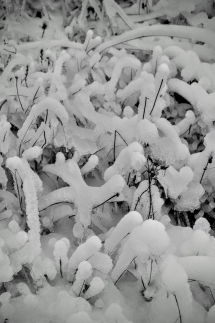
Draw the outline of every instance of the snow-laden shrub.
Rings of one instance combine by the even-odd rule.
[[[0,24],[0,212],[0,321],[13,323],[128,322],[138,323],[143,321],[161,323],[209,323],[213,321],[215,240],[214,235],[215,204],[214,199],[215,106],[214,101],[215,82],[214,77],[214,1],[138,1],[95,0],[73,1],[4,1],[0,5]]]

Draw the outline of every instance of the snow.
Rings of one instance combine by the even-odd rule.
[[[208,232],[212,229],[211,228],[210,224],[207,219],[200,217],[201,218],[197,219],[193,228],[195,230],[201,230],[207,233],[210,233]]]
[[[136,228],[132,233],[132,243],[137,243],[137,239],[147,246],[149,250],[152,255],[161,255],[169,245],[170,244],[170,240],[168,234],[166,233],[164,225],[158,221],[154,220],[147,220],[143,222],[141,226]]]
[[[176,323],[211,323],[215,321],[214,298],[215,247],[214,228],[215,208],[214,195],[214,133],[215,109],[214,18],[215,12],[211,1],[192,0],[179,2],[175,0],[143,1],[117,1],[78,0],[37,2],[21,1],[5,1],[1,9],[0,34],[0,187],[0,322],[5,323]]]
[[[10,292],[6,292],[2,293],[0,297],[0,301],[2,304],[7,303],[8,303],[11,297],[11,296]]]
[[[68,264],[67,272],[69,276],[71,275],[73,271],[77,268],[80,263],[80,262],[84,261],[93,256],[95,252],[99,251],[101,247],[101,240],[96,236],[92,236],[84,243],[77,248],[70,258]]]
[[[32,295],[30,294],[25,296],[23,301],[26,306],[33,307],[33,308],[37,307],[38,303],[39,303],[38,298],[36,295]]]
[[[166,288],[168,290],[172,293],[174,293],[181,289],[187,282],[188,277],[183,267],[178,264],[176,259],[175,259],[171,256],[169,256],[163,261],[162,266],[162,272],[161,277],[162,281]]]
[[[91,275],[92,271],[92,267],[88,261],[85,261],[81,262],[78,266],[78,270],[76,274],[76,279],[86,279]]]
[[[137,129],[137,140],[138,138],[141,142],[146,143],[152,144],[153,143],[158,139],[158,131],[154,123],[153,123],[146,119],[142,119],[138,124]]]
[[[142,217],[138,212],[134,211],[127,213],[120,221],[114,229],[109,237],[106,239],[105,244],[105,248],[107,252],[112,253],[116,246],[131,232],[134,228],[142,223]]]
[[[111,257],[101,252],[96,252],[89,260],[94,269],[104,274],[108,274],[111,270],[113,266],[112,260]]]
[[[146,161],[145,157],[143,154],[143,147],[137,142],[133,142],[128,146],[121,151],[113,165],[106,169],[104,176],[105,181],[106,181],[113,177],[114,175],[119,174],[123,176],[124,175],[129,171],[133,170],[131,169],[139,170],[143,167]]]
[[[207,315],[206,322],[207,323],[213,323],[215,319],[215,305],[213,305],[210,309]]]
[[[11,230],[12,231],[14,232],[12,233],[18,233],[20,229],[20,228],[17,222],[13,220],[14,221],[10,221],[8,226]]]
[[[189,279],[193,279],[203,283],[203,284],[207,285],[215,285],[215,279],[214,275],[215,265],[215,259],[207,256],[197,256],[199,257],[191,256],[186,256],[188,257],[184,257],[178,258],[178,263],[183,267],[187,274],[189,278]]]
[[[164,171],[159,171],[159,175],[158,178],[161,184],[164,188],[167,193],[167,190],[170,197],[176,199],[183,192],[187,190],[188,183],[192,181],[194,174],[190,167],[185,166],[181,168],[179,172],[177,172],[171,165]]]
[[[28,149],[23,152],[22,157],[28,160],[30,160],[38,158],[42,153],[42,148],[38,146],[33,146],[35,147],[32,147]]]
[[[181,247],[181,253],[183,256],[194,255],[205,255],[208,248],[208,245],[210,238],[208,234],[201,230],[195,230],[192,235],[190,239],[185,242],[184,243]]]
[[[207,148],[208,149],[212,152],[214,152],[215,150],[214,139],[215,141],[215,130],[213,131],[212,131],[206,134],[206,136],[204,138],[205,145]]]
[[[6,303],[2,305],[1,308],[1,314],[4,319],[10,320],[11,316],[12,317],[15,310],[13,306],[10,303]]]
[[[104,289],[105,285],[103,281],[100,277],[94,277],[90,283],[89,289],[86,291],[85,296],[86,299],[89,299],[94,296],[98,294]]]
[[[86,312],[79,312],[79,313],[71,315],[66,322],[67,323],[92,323],[92,321],[89,316]]]
[[[14,273],[14,272],[11,266],[9,265],[1,265],[0,270],[0,280],[1,284],[3,282],[8,282],[12,280]]]

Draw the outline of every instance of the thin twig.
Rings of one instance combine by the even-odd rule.
[[[105,201],[98,205],[94,207],[93,207],[92,211],[93,210],[96,208],[97,208],[102,205],[109,201],[110,200],[115,197],[118,197],[119,195],[119,193],[117,193],[115,194],[109,198]]]
[[[153,106],[151,110],[150,115],[151,115],[154,109],[157,99],[159,94],[164,80],[162,78],[160,85],[160,86],[157,93],[156,97],[154,101]]]
[[[17,85],[18,81],[18,77],[15,77],[16,81],[16,87],[18,99],[22,110],[24,111],[22,112],[25,112],[21,102],[18,90],[18,83]]]
[[[177,298],[175,294],[173,294],[175,298],[178,309],[179,315],[180,323],[182,323],[182,319],[180,310],[179,305]]]
[[[136,255],[132,260],[128,266],[121,274],[115,282],[114,285],[116,285],[120,279],[121,279],[128,269],[131,264],[137,257]]]

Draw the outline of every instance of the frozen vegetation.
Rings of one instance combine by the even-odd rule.
[[[208,0],[2,0],[0,4],[0,323],[215,323],[215,46],[215,1]]]

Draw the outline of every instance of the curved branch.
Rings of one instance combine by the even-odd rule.
[[[121,43],[136,39],[145,37],[158,36],[165,36],[181,38],[188,39],[196,43],[198,42],[202,42],[214,47],[215,32],[210,30],[193,27],[187,26],[169,25],[155,25],[151,26],[148,26],[137,28],[131,31],[126,32],[119,36],[115,37],[111,40],[105,42],[98,46],[95,52],[100,53],[108,49],[109,48]]]

